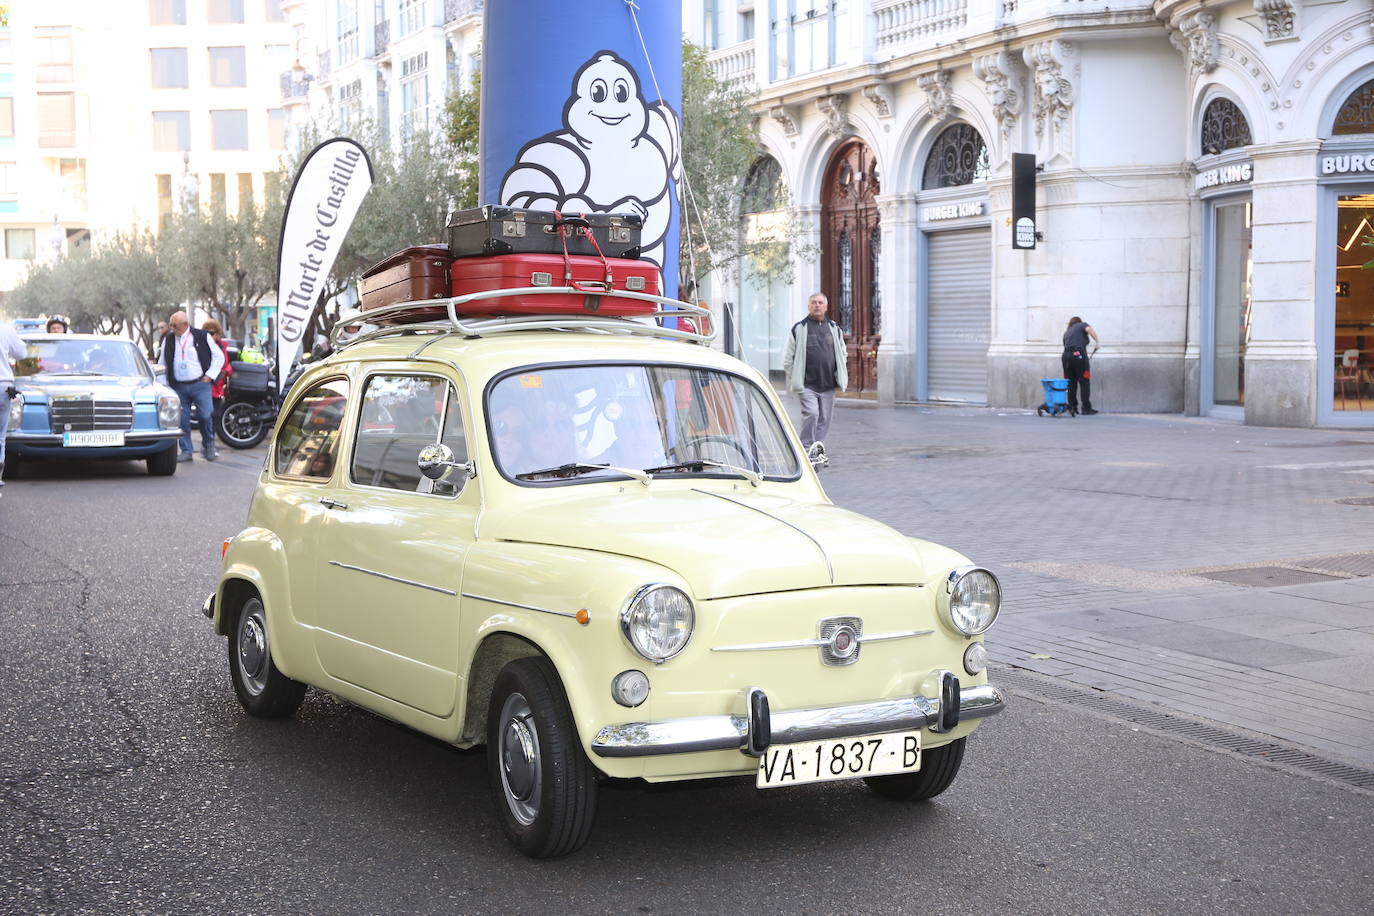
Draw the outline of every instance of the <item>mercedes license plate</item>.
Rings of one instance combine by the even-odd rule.
[[[63,446],[68,447],[98,447],[121,446],[125,445],[124,432],[119,430],[103,430],[99,431],[67,432],[63,433]]]
[[[915,772],[920,768],[920,730],[883,734],[769,747],[760,760],[756,783],[758,788],[770,788],[824,781]]]

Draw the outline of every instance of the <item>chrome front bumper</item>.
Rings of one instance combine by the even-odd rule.
[[[1005,702],[1002,692],[992,684],[961,689],[956,678],[949,674],[937,697],[914,696],[834,707],[769,711],[766,695],[755,687],[747,693],[745,714],[692,717],[654,722],[630,722],[605,727],[597,733],[590,746],[599,757],[622,758],[724,750],[737,750],[757,757],[771,744],[788,744],[923,728],[946,732],[962,721],[989,717],[1003,710]]]

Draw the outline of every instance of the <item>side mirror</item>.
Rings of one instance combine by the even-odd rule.
[[[819,441],[813,443],[807,450],[807,457],[809,462],[813,468],[818,470],[827,466],[829,460],[824,443]]]
[[[418,454],[417,465],[422,475],[431,480],[442,480],[455,470],[462,471],[466,480],[475,476],[475,465],[471,461],[463,463],[456,462],[454,453],[450,447],[441,443],[437,443],[424,446]]]

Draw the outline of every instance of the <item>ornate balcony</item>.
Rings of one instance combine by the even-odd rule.
[[[917,47],[926,45],[939,36],[950,36],[963,30],[967,23],[969,0],[874,0],[872,9],[876,22],[875,36],[876,56],[880,59],[890,58]]]
[[[376,24],[374,31],[374,56],[380,57],[386,53],[388,49],[390,41],[390,20],[385,20]]]
[[[473,16],[480,16],[484,9],[484,0],[445,0],[444,7],[444,22],[449,23]]]
[[[710,52],[708,62],[716,79],[722,84],[733,87],[751,87],[756,84],[755,53],[755,44],[752,38],[729,47]]]

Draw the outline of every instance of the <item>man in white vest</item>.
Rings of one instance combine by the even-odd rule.
[[[198,414],[204,458],[213,462],[217,457],[214,436],[212,385],[224,366],[224,353],[205,330],[191,327],[186,311],[178,311],[170,316],[171,331],[162,338],[162,361],[167,369],[167,380],[181,400],[181,430],[179,462],[192,462],[194,449],[191,432],[191,406],[194,402]]]

